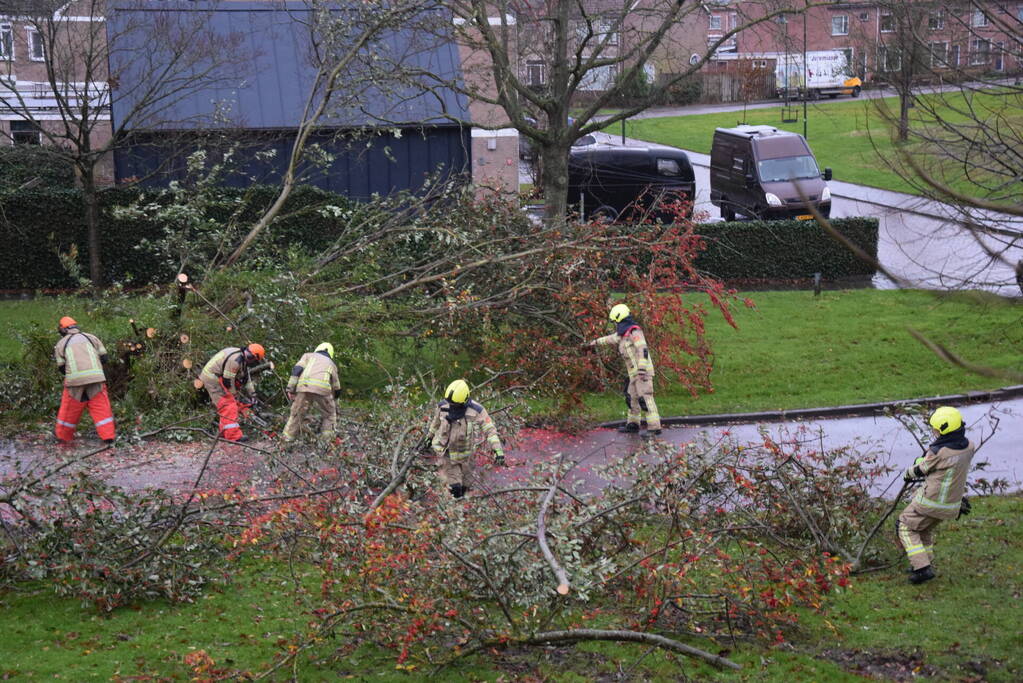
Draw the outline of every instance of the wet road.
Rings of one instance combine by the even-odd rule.
[[[878,464],[889,465],[897,471],[903,470],[922,452],[913,437],[899,421],[886,417],[854,417],[778,424],[745,424],[699,428],[693,427],[665,429],[661,438],[673,444],[682,444],[699,440],[702,432],[713,444],[725,434],[738,443],[763,442],[759,430],[763,429],[777,443],[790,443],[797,439],[831,448],[849,445],[862,452],[876,455]],[[1004,479],[1009,491],[1023,490],[1023,398],[989,405],[979,404],[960,408],[968,425],[968,436],[976,445],[989,436],[974,458],[974,464],[987,463],[983,470],[972,473],[970,481]],[[600,467],[645,446],[643,440],[634,435],[622,435],[611,429],[600,429],[573,436],[526,433],[527,442],[518,450],[508,452],[511,461],[521,463],[554,458],[557,454],[564,454],[571,460],[580,462],[574,473],[583,479],[583,491],[594,493],[607,484],[594,472]],[[505,484],[512,477],[505,474],[494,477],[494,483]],[[989,415],[1000,420],[993,435]],[[893,474],[874,493],[878,494],[897,475]],[[886,492],[890,496],[898,490],[897,484]]]

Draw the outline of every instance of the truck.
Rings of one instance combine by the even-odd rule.
[[[817,99],[823,96],[834,98],[841,95],[859,96],[862,88],[861,79],[852,75],[851,65],[848,64],[847,53],[841,50],[806,51],[806,67],[804,71],[803,53],[784,53],[776,56],[776,79],[778,96],[784,98],[804,98]]]

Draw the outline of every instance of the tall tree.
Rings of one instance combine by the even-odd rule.
[[[467,60],[465,90],[475,100],[500,106],[507,114],[507,123],[532,142],[544,169],[542,180],[548,222],[563,222],[567,210],[568,158],[572,144],[583,135],[611,126],[663,101],[681,83],[700,70],[719,48],[730,45],[741,30],[791,11],[764,6],[760,2],[729,6],[726,22],[717,38],[708,39],[708,6],[694,0],[544,0],[538,3],[521,0],[447,0],[456,24],[460,43],[477,58]],[[622,101],[627,92],[629,104],[605,118],[598,118],[604,109]],[[634,87],[645,75],[652,76],[650,88]]]
[[[198,10],[188,13],[162,12],[157,6],[128,20],[109,21],[119,10],[142,5],[142,0],[129,0],[113,8],[101,0],[81,0],[69,4],[52,0],[15,0],[7,3],[2,12],[14,17],[18,41],[7,35],[5,48],[16,57],[5,62],[7,73],[0,80],[0,112],[15,120],[40,138],[46,151],[72,166],[83,194],[84,218],[88,233],[89,275],[95,288],[104,283],[99,195],[112,178],[112,153],[129,140],[128,131],[168,125],[167,112],[175,111],[173,105],[198,89],[224,83],[230,73],[223,66],[246,62],[239,36],[212,36],[206,29],[206,11]],[[125,80],[121,77],[126,69],[145,75],[142,79]],[[118,118],[112,121],[111,110],[123,101]]]

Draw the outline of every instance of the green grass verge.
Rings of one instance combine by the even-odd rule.
[[[887,121],[878,108],[879,104],[897,112],[898,98],[885,98],[881,100],[858,100],[808,104],[807,137],[821,167],[832,167],[835,180],[912,193],[917,191],[889,165],[899,156]],[[628,120],[627,132],[630,137],[709,154],[714,128],[731,127],[743,121],[744,114],[740,110],[709,114]],[[999,125],[1023,124],[1023,113],[1016,98],[983,93],[973,97],[978,119],[999,120]],[[782,123],[782,107],[746,110],[744,122],[753,125],[768,125],[803,134],[802,109],[800,105],[800,122]],[[951,107],[963,107],[963,95],[956,93],[941,96],[949,106],[937,106],[942,116],[952,122],[966,120]],[[911,126],[918,128],[931,125],[922,107],[913,110]],[[952,181],[957,189],[986,196],[988,191],[965,181]]]
[[[723,672],[657,651],[642,657],[645,647],[594,642],[574,648],[542,648],[479,655],[441,673],[444,680],[493,680],[538,676],[546,680],[583,681],[626,671],[636,680],[677,681],[683,672],[694,680],[789,681],[796,680],[859,681],[854,664],[893,659],[892,668],[912,659],[926,667],[919,674],[937,680],[1017,681],[1023,679],[1023,658],[1018,619],[1023,582],[1023,547],[1017,542],[1023,532],[1023,497],[974,498],[974,514],[959,521],[944,522],[938,531],[936,547],[939,578],[920,587],[907,584],[900,560],[895,568],[854,578],[851,587],[830,597],[822,613],[804,613],[802,633],[782,649],[688,638],[692,644],[715,652],[722,649],[743,666],[743,672]],[[292,596],[291,575],[283,563],[246,560],[231,585],[213,590],[194,604],[147,603],[102,616],[82,608],[76,600],[56,598],[45,588],[20,587],[0,593],[0,619],[5,626],[0,645],[0,678],[86,680],[136,676],[162,680],[188,680],[189,672],[182,662],[187,654],[203,648],[221,666],[243,671],[258,671],[270,666],[284,641],[305,630],[312,619]],[[348,641],[344,635],[300,656],[299,680],[318,681],[350,676],[360,680],[417,680],[428,672],[401,673],[394,670],[394,653],[365,645],[334,666],[323,663],[322,657]],[[872,671],[876,678],[890,679],[910,672],[883,668]],[[300,580],[312,585],[316,573],[299,567]]]
[[[694,398],[681,386],[668,380],[662,369],[655,384],[655,396],[662,416],[800,408],[912,398],[995,388],[1006,382],[982,377],[943,362],[907,333],[909,325],[972,361],[1004,369],[1023,370],[1019,352],[1023,343],[1022,306],[981,297],[943,296],[921,291],[848,290],[823,292],[818,298],[806,291],[751,293],[756,310],[742,308],[736,311],[737,329],[731,328],[716,311],[709,314],[707,330],[714,352],[713,391]],[[617,389],[586,397],[585,402],[597,419],[623,419],[625,407]],[[609,348],[601,353],[616,353]]]

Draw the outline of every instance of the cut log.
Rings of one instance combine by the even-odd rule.
[[[175,277],[179,285],[182,286],[188,283],[189,277],[184,273],[180,273]]]
[[[183,344],[188,344],[190,340],[190,339],[189,335],[185,334],[181,334],[179,338],[180,343]]]
[[[193,385],[196,390],[202,390],[204,386],[202,380],[197,378],[193,380]]]
[[[150,327],[146,329],[146,333],[145,333],[147,338],[152,339],[156,336],[156,329],[151,327]]]
[[[187,371],[187,369],[191,369],[193,367],[193,363],[190,359],[186,358],[182,360],[182,365]]]

